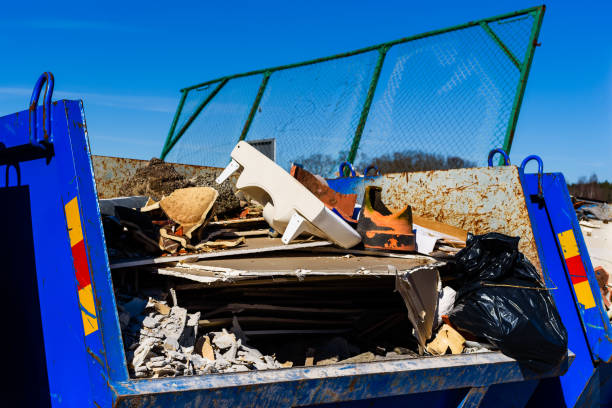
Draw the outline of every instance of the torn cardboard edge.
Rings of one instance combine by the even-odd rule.
[[[193,254],[142,259],[116,262],[110,264],[110,269],[119,269],[140,266],[162,264],[185,261],[189,262],[209,258],[236,256],[251,254],[257,254],[269,252],[283,251],[328,246],[333,244],[328,241],[312,241],[290,244],[284,244],[267,247],[253,248],[227,249],[225,250]]]
[[[401,294],[407,309],[409,319],[413,326],[413,333],[419,344],[419,353],[422,355],[426,347],[426,343],[432,335],[433,326],[438,300],[438,294],[440,286],[440,275],[436,264],[432,265],[421,266],[405,272],[400,272],[394,270],[396,277],[396,290]]]
[[[162,275],[182,278],[194,281],[200,283],[212,284],[221,282],[228,283],[244,280],[250,280],[262,278],[283,278],[290,277],[298,280],[302,280],[309,276],[336,278],[343,277],[394,276],[398,273],[396,267],[392,265],[387,265],[387,270],[383,272],[379,271],[373,272],[369,269],[345,270],[340,269],[336,270],[328,270],[322,271],[303,269],[280,271],[263,271],[243,270],[221,267],[196,264],[179,264],[172,267],[159,268],[155,269],[155,273]],[[445,264],[431,259],[432,263],[426,267],[439,267]],[[413,269],[405,269],[399,273],[408,273]],[[423,265],[415,265],[414,270],[423,267]]]

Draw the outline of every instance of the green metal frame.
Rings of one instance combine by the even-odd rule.
[[[477,26],[481,27],[503,51],[511,61],[520,71],[520,77],[505,137],[503,148],[509,154],[512,143],[525,88],[546,6],[542,5],[510,13],[500,15],[428,32],[348,52],[302,62],[230,75],[211,80],[181,89],[182,96],[161,153],[162,161],[204,108],[229,80],[243,77],[264,74],[263,78],[239,138],[240,141],[245,139],[253,121],[271,75],[275,72],[349,57],[374,51],[379,51],[379,56],[370,83],[347,160],[353,164],[357,154],[361,138],[368,116],[387,52],[393,46],[428,37]],[[535,20],[530,37],[528,47],[522,63],[518,59],[495,33],[489,28],[489,23],[526,15],[534,15]],[[180,129],[176,131],[177,122],[182,112],[186,96],[189,91],[214,84],[218,84],[214,91],[200,104]]]
[[[521,107],[526,85],[536,47],[538,45],[537,40],[542,23],[545,10],[545,6],[543,5],[528,12],[534,16],[536,21],[532,29],[527,50],[520,69],[520,77],[508,125],[504,142],[503,148],[509,155],[512,144],[519,113]],[[503,164],[503,159],[500,159],[500,165]]]

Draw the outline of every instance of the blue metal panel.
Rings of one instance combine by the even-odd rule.
[[[85,350],[87,357],[92,402],[100,406],[110,406],[112,401],[108,375],[112,366],[118,378],[127,378],[120,336],[112,336],[119,331],[114,300],[101,228],[101,224],[93,178],[93,174],[86,137],[85,121],[81,101],[60,101],[55,104],[53,127],[54,134],[53,140],[58,162],[58,192],[63,207],[76,197],[79,206],[80,220],[86,251],[87,261],[95,302],[98,330],[85,336]],[[105,342],[111,343],[111,353],[105,352]],[[103,268],[103,278],[99,277],[101,268]],[[109,314],[114,321],[109,323]]]
[[[595,379],[597,365],[601,366],[600,359],[609,360],[612,351],[608,334],[610,326],[599,292],[597,282],[569,195],[563,175],[559,173],[543,174],[539,181],[538,174],[525,174],[521,170],[521,179],[544,274],[549,277],[553,288],[551,292],[568,333],[569,348],[576,353],[576,359],[566,374],[558,380],[549,380],[542,383],[535,393],[532,403],[534,407],[544,401],[551,402],[551,396],[556,392],[561,393],[563,403],[569,406],[581,405],[586,395],[600,394],[592,388],[599,388],[599,381]],[[568,230],[573,231],[595,301],[596,306],[586,309],[578,302],[559,242],[558,234]],[[540,193],[539,182],[541,181],[543,199],[539,197]]]
[[[64,189],[62,193],[62,199],[64,203],[76,196],[79,200],[84,239],[86,243],[92,285],[95,293],[100,335],[96,337],[96,346],[92,351],[98,360],[102,361],[104,370],[115,380],[121,381],[128,378],[127,368],[113,290],[109,264],[95,185],[92,163],[86,136],[86,127],[82,105],[81,101],[65,101],[65,113],[68,137],[61,141],[57,141],[56,145],[62,144],[71,153],[71,157],[62,161],[61,166],[62,185]]]
[[[21,184],[29,189],[31,206],[29,210],[33,226],[32,230],[43,333],[51,399],[53,406],[79,407],[92,405],[90,394],[91,387],[87,368],[89,359],[84,346],[83,327],[79,310],[72,260],[58,184],[58,160],[57,155],[48,162],[44,159],[20,162],[11,167],[9,185]],[[24,111],[0,118],[0,141],[8,148],[29,143],[28,120],[28,111]],[[39,127],[42,123],[42,108],[37,108]],[[37,384],[30,384],[30,390],[38,390]],[[28,332],[14,335],[28,336]],[[53,113],[62,111],[56,108]],[[65,137],[58,133],[57,138]]]
[[[199,407],[208,405],[227,406],[287,407],[405,395],[406,403],[423,397],[415,394],[461,388],[482,387],[507,382],[525,381],[559,375],[565,372],[572,359],[573,354],[559,367],[548,373],[534,373],[523,367],[514,360],[499,353],[474,354],[391,361],[263,371],[190,377],[138,380],[112,384],[118,394],[117,407],[162,407],[166,406]]]

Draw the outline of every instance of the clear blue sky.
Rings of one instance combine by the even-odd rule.
[[[84,102],[93,153],[146,159],[159,155],[178,101],[180,88],[227,74],[319,57],[383,42],[417,33],[533,6],[540,3],[521,1],[455,1],[425,2],[350,1],[218,2],[84,2],[6,3],[0,16],[0,49],[4,52],[0,70],[0,115],[25,109],[33,85],[40,72],[51,70],[56,76],[56,98],[81,98]],[[570,182],[595,172],[600,179],[612,179],[612,1],[589,2],[588,6],[569,1],[548,2],[540,39],[542,46],[537,49],[517,129],[511,157],[515,163],[532,152],[542,155],[546,171],[563,171]]]

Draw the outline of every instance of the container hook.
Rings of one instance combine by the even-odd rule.
[[[543,161],[539,156],[535,155],[528,155],[522,162],[520,166],[520,170],[524,175],[526,165],[529,161],[533,160],[537,161],[538,165],[538,197],[543,198],[542,178],[543,172]]]
[[[29,121],[30,143],[39,142],[37,138],[37,108],[39,99],[43,84],[45,84],[45,91],[43,105],[43,142],[48,142],[51,134],[51,103],[54,86],[54,78],[52,72],[44,72],[38,79],[34,87],[29,106]]]
[[[493,157],[494,157],[496,153],[498,153],[502,155],[504,160],[504,165],[507,165],[506,166],[511,164],[510,161],[509,157],[506,152],[502,149],[501,148],[497,148],[490,151],[488,157],[488,166],[493,166]]]
[[[352,165],[347,161],[343,162],[342,162],[339,167],[339,175],[341,178],[345,177],[345,173],[344,172],[348,165],[348,169],[350,170],[350,173],[351,177],[355,177],[356,175],[355,171]]]

